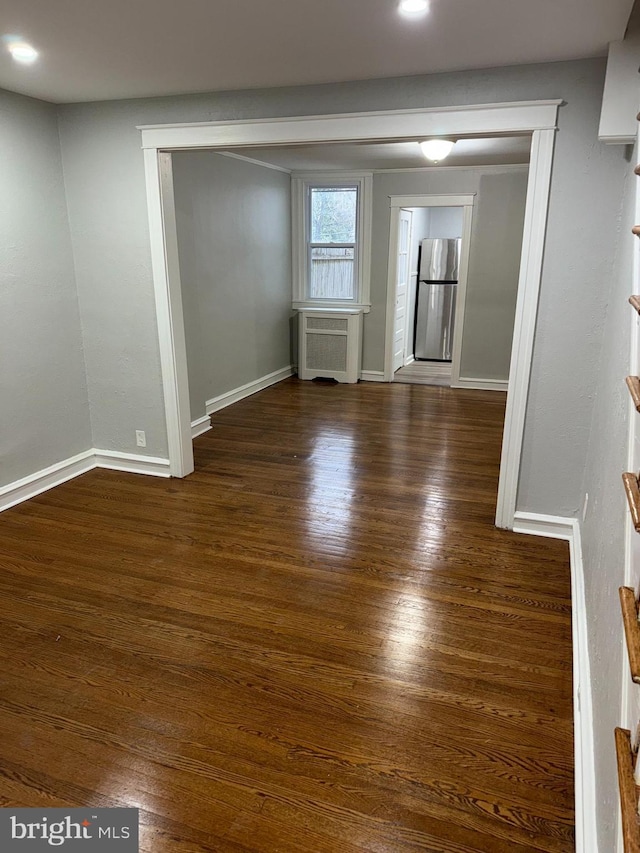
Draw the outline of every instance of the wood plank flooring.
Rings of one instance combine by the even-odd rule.
[[[414,852],[562,853],[573,850],[573,791],[570,592],[567,544],[497,531],[493,526],[505,395],[401,384],[334,385],[290,379],[216,414],[213,430],[196,440],[196,473],[182,482],[96,470],[0,515],[0,806],[139,806],[145,853],[406,853]]]

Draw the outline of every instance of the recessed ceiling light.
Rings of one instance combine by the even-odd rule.
[[[433,162],[437,163],[446,158],[450,153],[455,144],[455,140],[439,138],[427,140],[420,143],[420,147],[425,157]]]
[[[417,17],[426,14],[428,10],[428,0],[400,0],[399,7],[400,13],[408,17]]]
[[[19,62],[25,64],[29,64],[35,61],[38,57],[38,52],[32,46],[25,42],[15,42],[10,44],[8,48],[14,59]]]

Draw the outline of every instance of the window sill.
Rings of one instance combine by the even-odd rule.
[[[324,309],[348,311],[353,310],[366,314],[370,312],[371,307],[371,303],[358,303],[342,301],[325,300],[319,301],[292,301],[292,308],[295,310],[307,309],[311,308],[320,310]]]

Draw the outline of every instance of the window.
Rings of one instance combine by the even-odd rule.
[[[368,309],[369,234],[370,228],[370,176],[360,173],[337,176],[298,176],[293,179],[294,302],[294,307],[321,304],[327,306],[359,305]]]
[[[308,273],[308,295],[310,299],[354,299],[355,289],[355,280],[358,186],[352,187],[309,187],[310,239],[308,243],[309,268]]]

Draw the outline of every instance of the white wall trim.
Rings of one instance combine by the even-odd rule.
[[[592,713],[592,691],[588,642],[587,618],[580,527],[578,519],[521,512],[516,511],[513,526],[515,532],[568,540],[570,549],[572,618],[574,735],[575,781],[575,831],[576,853],[598,853],[594,753],[594,737]]]
[[[573,537],[577,522],[575,518],[517,511],[514,517],[513,532],[566,540],[571,541]]]
[[[293,367],[289,365],[230,391],[224,393],[211,399],[206,402],[206,411],[208,415],[218,411],[279,382],[293,375]]]
[[[94,449],[95,467],[131,473],[148,475],[160,477],[170,477],[170,464],[168,459],[106,450]]]
[[[192,440],[208,431],[212,428],[210,418],[208,414],[191,422]]]
[[[481,132],[485,133],[510,134],[555,127],[557,110],[562,100],[531,101],[354,113],[244,120],[138,126],[142,139],[142,148],[166,150],[188,148],[225,148],[246,145],[267,145],[324,141],[331,142],[410,137],[442,136]]]
[[[546,231],[555,135],[555,129],[536,130],[532,135],[531,163],[528,178],[522,248],[509,376],[509,391],[507,396],[496,513],[496,527],[511,528],[514,519],[532,360]]]
[[[88,450],[6,485],[0,488],[0,512],[8,509],[70,480],[97,467],[164,477],[169,477],[169,459],[136,455],[92,448]]]
[[[350,311],[355,309],[364,313],[369,313],[371,308],[371,303],[351,302],[326,299],[313,301],[294,300],[292,303],[292,309],[297,310],[302,310],[310,308],[315,309],[346,310]]]
[[[39,494],[91,470],[95,467],[94,451],[90,449],[4,486],[0,488],[0,512],[10,508]]]
[[[509,388],[509,380],[493,380],[478,378],[465,378],[460,377],[456,380],[452,382],[452,388],[466,388],[470,389],[494,391],[508,392]]]
[[[462,207],[474,204],[476,193],[451,195],[437,194],[427,194],[423,193],[414,195],[389,196],[389,204],[390,208],[439,207]]]
[[[293,170],[281,166],[235,153],[227,151],[217,151],[211,153],[217,153],[223,156],[242,161],[265,168],[285,173],[290,175]]]
[[[471,243],[474,209],[472,204],[468,204],[463,207],[463,222],[461,252],[459,268],[452,348],[452,368],[451,383],[453,387],[460,382],[460,376],[464,331],[464,326],[466,315],[466,300],[471,248]]]
[[[187,363],[182,301],[171,155],[163,152],[145,151],[144,156],[152,267],[165,411],[165,419],[172,476],[183,477],[194,471]]]
[[[386,382],[385,376],[383,371],[374,371],[362,370],[360,376],[361,380],[365,381],[376,382]]]

